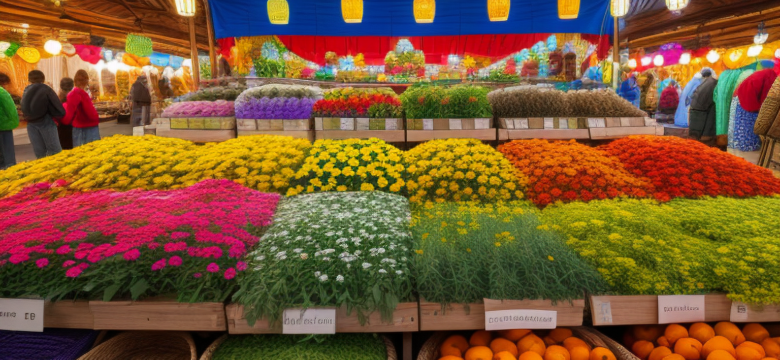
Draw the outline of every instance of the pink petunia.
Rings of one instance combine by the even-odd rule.
[[[80,275],[83,271],[84,270],[79,267],[77,266],[78,267],[73,267],[67,270],[66,272],[66,276],[69,277],[74,278]]]
[[[178,242],[174,243],[166,243],[164,246],[164,251],[166,252],[170,252],[183,251],[187,249],[187,245],[186,242]]]
[[[137,260],[140,255],[140,251],[137,249],[131,249],[123,254],[123,258],[127,261],[133,261]]]
[[[10,257],[9,260],[12,264],[18,264],[26,261],[30,258],[28,254],[27,253],[24,253],[20,254],[15,254]]]
[[[80,230],[77,230],[72,232],[65,236],[64,240],[65,242],[69,242],[81,240],[87,237],[88,233],[84,231]]]
[[[76,262],[72,260],[68,260],[66,261],[61,265],[64,267],[69,267],[75,264]]]
[[[190,236],[190,233],[186,232],[176,231],[177,232],[173,232],[170,237],[171,237],[172,240],[178,240],[186,238]]]
[[[195,273],[192,275],[196,278],[201,278],[202,274],[200,273]]]
[[[56,254],[60,255],[64,255],[68,253],[72,250],[69,245],[62,245],[56,250]]]
[[[225,271],[224,276],[225,279],[229,280],[233,279],[236,275],[236,271],[233,267],[229,268]]]
[[[44,267],[48,266],[49,262],[50,261],[46,258],[41,258],[36,261],[36,265],[40,268],[44,268]]]
[[[167,262],[165,258],[162,258],[153,264],[151,268],[153,271],[157,271],[163,269],[166,265]]]
[[[177,256],[173,256],[169,259],[168,264],[171,266],[177,267],[181,265],[182,265],[183,261],[181,257]]]
[[[239,261],[236,265],[236,269],[239,271],[243,271],[247,269],[248,266],[246,262],[242,261]]]
[[[152,242],[147,245],[149,249],[153,250],[160,246],[160,244],[155,242]]]
[[[214,273],[219,271],[219,266],[215,263],[210,263],[207,267],[207,271]]]

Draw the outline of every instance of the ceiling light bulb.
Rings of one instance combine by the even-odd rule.
[[[636,59],[630,59],[628,63],[629,68],[631,69],[635,69],[637,66],[638,65]]]
[[[713,64],[717,62],[720,58],[720,54],[716,51],[715,50],[711,50],[707,55],[706,57],[709,62]]]
[[[652,62],[652,58],[648,56],[641,58],[641,63],[643,67],[645,66],[649,66]]]
[[[683,65],[686,65],[690,63],[691,61],[691,54],[689,53],[683,53],[680,58],[679,63]]]
[[[653,60],[653,64],[656,66],[663,66],[664,62],[664,60],[663,56],[659,54],[660,55],[656,55]]]
[[[749,57],[758,57],[761,53],[763,49],[763,46],[761,45],[755,45],[748,48],[747,55]]]
[[[48,40],[44,45],[44,50],[50,54],[54,55],[58,55],[61,51],[62,49],[62,45],[59,41],[55,40],[51,39],[53,40]]]

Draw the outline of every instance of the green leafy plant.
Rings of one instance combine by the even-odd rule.
[[[339,334],[322,338],[321,341],[305,341],[305,336],[287,335],[259,335],[231,336],[217,348],[213,355],[213,360],[248,360],[259,359],[292,360],[308,359],[315,360],[387,360],[386,346],[377,336],[368,334]]]
[[[433,118],[488,118],[493,116],[490,104],[487,100],[488,89],[480,86],[466,85],[445,87],[427,84],[413,86],[401,95],[402,103],[408,119]]]

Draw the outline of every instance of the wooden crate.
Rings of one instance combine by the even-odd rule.
[[[44,304],[44,327],[49,328],[89,329],[93,329],[94,325],[94,319],[89,307],[89,302],[84,300],[76,301],[60,301],[56,302],[46,301]]]
[[[649,126],[645,126],[641,127],[617,127],[595,128],[590,128],[590,139],[610,139],[626,137],[632,135],[663,135],[663,127]]]
[[[219,142],[228,140],[236,137],[236,130],[192,130],[188,129],[182,130],[171,129],[171,130],[158,129],[156,131],[156,136],[176,138],[197,142]]]
[[[593,324],[597,326],[604,325],[631,325],[658,324],[658,297],[654,295],[639,295],[627,296],[616,295],[612,296],[590,296],[590,305]],[[705,296],[705,318],[707,322],[729,321],[731,313],[731,301],[723,294],[710,294]]]
[[[496,129],[490,129],[478,130],[407,130],[407,142],[422,142],[437,139],[460,138],[470,138],[487,141],[493,141],[497,140],[497,136]]]
[[[571,303],[563,301],[554,304],[549,300],[495,300],[485,299],[484,303],[468,304],[468,308],[463,304],[451,304],[443,308],[441,304],[422,301],[420,303],[420,331],[480,330],[485,328],[485,311],[520,309],[537,310],[557,310],[557,326],[581,326],[583,322],[585,300],[575,300]]]
[[[732,302],[730,314],[730,321],[738,323],[759,322],[780,322],[780,305],[765,305],[761,306],[744,304],[739,302]]]
[[[310,141],[314,141],[314,131],[271,131],[249,130],[238,130],[236,135],[240,137],[242,136],[267,135],[290,136],[296,138],[306,139]]]
[[[540,130],[536,129],[532,130],[512,130],[507,130],[507,135],[509,140],[522,139],[587,139],[591,137],[588,129],[546,129]]]
[[[223,331],[227,329],[224,303],[181,303],[174,301],[165,301],[145,300],[143,301],[113,301],[109,302],[97,301],[89,301],[89,308],[94,318],[94,330],[143,330],[166,331]]]
[[[344,306],[336,311],[336,333],[366,333],[389,332],[414,332],[419,331],[418,306],[416,302],[399,304],[393,314],[393,323],[382,323],[380,312],[374,312],[369,315],[366,325],[361,325],[354,310],[349,316]],[[281,325],[270,326],[268,320],[263,319],[257,320],[254,326],[250,326],[244,317],[244,311],[243,306],[236,304],[230,304],[225,307],[228,324],[228,333],[233,334],[269,334],[282,332]]]
[[[321,131],[315,131],[315,139],[358,139],[377,138],[389,142],[393,142],[400,143],[405,141],[405,130],[362,130],[352,131],[330,130],[323,130]]]

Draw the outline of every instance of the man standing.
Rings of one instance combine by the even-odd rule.
[[[133,105],[132,114],[132,126],[144,126],[149,116],[151,101],[151,95],[147,87],[148,80],[145,75],[140,75],[131,87],[130,94]]]
[[[711,142],[715,139],[716,131],[715,127],[716,117],[716,105],[714,101],[714,90],[718,82],[713,76],[712,69],[706,68],[701,71],[702,78],[701,83],[694,92],[691,99],[689,119],[689,136],[695,139],[706,143]]]
[[[53,119],[65,116],[66,113],[55,91],[44,83],[45,79],[44,73],[39,70],[29,71],[28,80],[31,84],[25,88],[22,98],[22,111],[28,123],[27,127],[29,136],[36,158],[40,159],[46,156],[54,155],[62,151],[58,136],[56,124]]]
[[[19,124],[19,120],[17,110],[10,93],[3,88],[10,83],[10,79],[5,73],[0,73],[0,163],[0,169],[5,169],[16,164],[14,145],[13,131]]]

